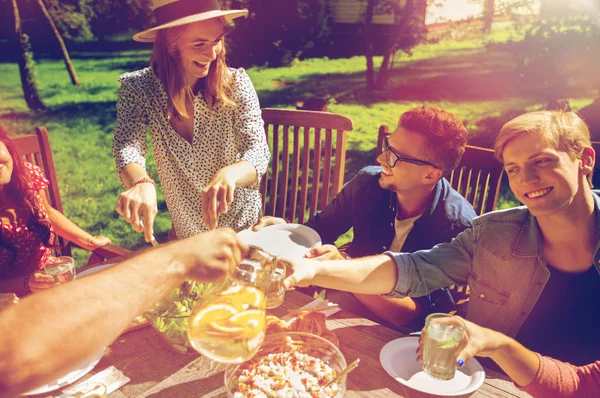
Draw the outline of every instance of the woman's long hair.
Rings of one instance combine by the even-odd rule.
[[[151,65],[166,90],[168,98],[168,117],[180,116],[186,118],[192,117],[187,112],[186,104],[193,103],[194,93],[200,91],[207,104],[212,107],[217,107],[221,105],[230,106],[236,106],[231,98],[232,96],[231,81],[225,60],[226,52],[224,38],[221,38],[222,49],[211,65],[207,76],[199,80],[196,87],[191,87],[185,83],[182,67],[180,63],[177,47],[183,33],[190,25],[183,25],[158,31],[155,39],[151,61]]]
[[[55,247],[56,237],[55,233],[51,229],[51,225],[47,218],[43,218],[41,204],[37,204],[31,182],[22,160],[15,145],[0,125],[0,142],[5,145],[12,159],[13,165],[13,169],[10,181],[2,190],[11,201],[19,206],[25,214],[27,227],[31,231],[39,234],[42,242],[45,246],[50,248]],[[17,249],[3,239],[2,230],[0,227],[0,246],[7,248],[13,254],[9,264],[14,265],[17,254]]]

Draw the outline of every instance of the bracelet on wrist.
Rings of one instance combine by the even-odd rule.
[[[130,189],[134,187],[139,184],[144,183],[151,183],[155,188],[156,186],[156,184],[154,180],[148,176],[143,176],[137,178],[132,181],[128,189]]]
[[[29,285],[29,280],[31,276],[32,275],[28,275],[24,277],[23,284],[24,289],[26,293],[27,294],[32,293],[31,289]]]

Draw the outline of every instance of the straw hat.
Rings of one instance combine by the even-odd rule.
[[[247,15],[248,10],[221,10],[218,0],[153,0],[152,9],[154,13],[157,25],[156,27],[138,33],[133,36],[134,40],[140,42],[154,42],[156,37],[156,32],[159,30],[214,18],[221,17],[228,21]]]

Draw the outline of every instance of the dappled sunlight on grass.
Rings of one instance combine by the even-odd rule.
[[[470,131],[470,144],[489,146],[502,125],[511,118],[525,111],[541,109],[547,100],[548,87],[540,84],[517,68],[519,61],[500,46],[485,46],[489,41],[501,43],[518,36],[510,29],[500,29],[485,40],[448,41],[417,46],[410,55],[399,54],[387,90],[371,92],[366,91],[366,57],[355,57],[347,59],[308,59],[286,68],[249,68],[248,72],[254,84],[263,107],[293,108],[296,100],[311,97],[325,98],[329,101],[328,110],[350,117],[354,123],[354,130],[348,133],[347,147],[346,182],[364,165],[374,164],[378,128],[383,123],[394,129],[402,112],[422,104],[443,108],[458,115]],[[117,197],[122,190],[114,165],[111,149],[119,74],[148,66],[150,50],[131,51],[81,51],[71,53],[82,87],[73,87],[61,60],[42,59],[38,62],[37,72],[41,96],[49,109],[36,115],[29,112],[22,97],[18,68],[15,64],[0,63],[2,102],[0,106],[0,123],[12,131],[22,133],[32,131],[35,125],[46,125],[49,130],[65,212],[72,219],[93,234],[103,234],[113,239],[114,243],[128,247],[146,247],[141,237],[113,211]],[[561,88],[575,110],[589,104],[598,93],[588,82],[594,71],[588,67],[584,73],[574,73],[561,83]],[[159,215],[155,225],[155,233],[163,242],[171,226],[163,196],[159,190]],[[503,184],[498,208],[512,207],[518,204]],[[151,149],[148,159],[149,173],[157,178]],[[347,241],[353,235],[350,231],[339,242]],[[374,57],[375,67],[380,65],[382,57]]]

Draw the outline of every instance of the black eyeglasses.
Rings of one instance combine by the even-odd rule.
[[[420,166],[431,166],[435,168],[441,168],[436,165],[430,162],[422,160],[404,157],[399,155],[389,146],[388,137],[385,137],[383,141],[383,151],[386,155],[386,162],[390,168],[394,168],[397,162],[400,161],[413,164]]]

